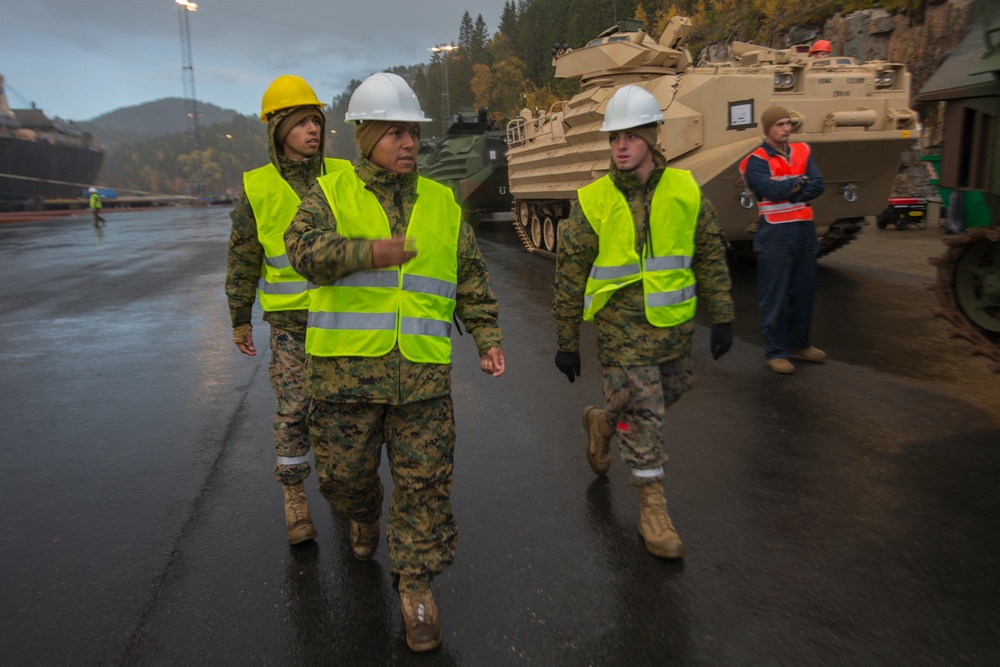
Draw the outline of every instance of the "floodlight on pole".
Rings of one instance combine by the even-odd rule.
[[[194,78],[194,71],[191,51],[190,28],[188,18],[189,14],[197,11],[198,5],[187,0],[174,0],[178,6],[181,37],[182,61],[182,77],[187,116],[192,119],[192,136],[196,153],[196,174],[198,194],[201,194],[200,141],[200,134]]]
[[[448,57],[450,53],[460,48],[453,44],[448,45],[437,45],[428,49],[435,53],[442,53],[443,66],[442,113],[442,135],[446,134],[448,126],[450,114],[449,89],[448,76]]]

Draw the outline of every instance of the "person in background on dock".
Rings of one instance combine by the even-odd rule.
[[[355,169],[326,175],[304,199],[284,239],[294,269],[317,286],[311,295],[307,340],[307,392],[313,400],[309,421],[320,489],[335,511],[350,518],[350,546],[357,560],[370,560],[378,548],[384,490],[378,473],[384,444],[394,488],[386,524],[390,571],[399,594],[407,644],[415,653],[437,649],[442,639],[441,623],[431,588],[432,579],[453,563],[458,533],[451,502],[456,433],[451,388],[452,321],[461,321],[474,340],[481,370],[496,378],[506,371],[497,301],[489,287],[489,277],[473,233],[449,189],[416,173],[421,123],[429,122],[408,83],[396,74],[376,73],[361,83],[351,96],[345,120],[356,124],[354,137],[361,153]]]
[[[90,187],[88,191],[90,193],[89,206],[92,212],[94,220],[94,226],[99,227],[102,223],[106,224],[106,220],[100,215],[103,205],[102,199],[98,191],[95,187]]]
[[[782,107],[774,106],[766,109],[760,117],[764,140],[761,146],[747,156],[739,165],[743,179],[757,201],[760,215],[752,243],[758,257],[756,281],[761,333],[765,342],[764,353],[766,364],[776,373],[791,374],[796,370],[789,357],[820,364],[827,356],[823,351],[811,345],[809,336],[813,307],[819,246],[810,201],[824,192],[823,179],[812,158],[809,146],[804,143],[788,143],[793,126],[789,111]]]
[[[323,105],[305,81],[296,75],[282,75],[273,81],[263,95],[260,119],[267,124],[270,163],[243,174],[243,190],[230,216],[232,223],[225,286],[233,330],[233,341],[240,353],[253,357],[257,352],[252,335],[251,312],[256,297],[270,326],[270,383],[277,399],[273,426],[273,441],[277,458],[273,475],[283,487],[287,537],[293,545],[316,537],[303,482],[310,473],[307,416],[310,402],[303,389],[305,362],[305,335],[309,296],[306,281],[291,268],[285,253],[283,234],[295,214],[302,196],[311,189],[319,175],[351,166],[348,161],[323,158],[325,116],[322,112]]]
[[[581,370],[579,340],[581,320],[595,322],[605,408],[585,407],[582,420],[588,435],[586,457],[593,472],[603,476],[611,465],[610,440],[616,434],[621,456],[640,495],[639,531],[649,552],[660,558],[682,558],[686,550],[669,516],[662,483],[666,455],[662,431],[667,411],[692,385],[691,351],[697,296],[705,298],[711,320],[710,351],[715,360],[731,349],[734,308],[722,234],[713,209],[689,171],[669,168],[657,147],[658,126],[664,121],[658,100],[641,86],[625,85],[608,100],[601,132],[607,132],[612,155],[609,173],[581,189],[568,219],[560,224],[552,314],[556,322],[557,346],[555,365],[572,383]]]

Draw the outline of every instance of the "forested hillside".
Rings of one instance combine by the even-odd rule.
[[[403,64],[391,69],[410,81],[429,117],[443,119],[444,94],[447,75],[448,107],[453,112],[460,108],[487,106],[496,120],[515,116],[523,107],[545,109],[577,92],[577,81],[554,79],[551,62],[553,45],[580,47],[622,19],[634,17],[642,21],[651,35],[658,36],[669,19],[678,14],[692,19],[694,30],[688,47],[696,58],[709,44],[726,44],[736,39],[785,48],[793,42],[821,35],[835,40],[829,19],[858,10],[880,6],[891,17],[907,17],[910,22],[920,25],[928,9],[938,5],[961,3],[965,0],[704,0],[506,0],[498,26],[487,26],[481,16],[456,16],[456,50],[434,53],[428,62]],[[264,131],[257,120],[237,117],[226,123],[213,125],[204,119],[202,127],[202,155],[196,155],[191,134],[182,132],[156,140],[134,142],[109,150],[101,181],[125,189],[171,193],[190,192],[193,183],[202,183],[205,193],[220,193],[239,186],[241,172],[266,160]],[[328,154],[350,159],[356,155],[350,129],[343,120],[351,93],[370,72],[361,72],[327,108],[328,128],[337,132],[327,136]],[[936,55],[926,43],[919,48],[923,62],[935,62]],[[425,129],[428,134],[441,134],[442,124],[432,123]],[[918,33],[916,41],[934,42],[933,35]],[[944,29],[960,38],[954,25]],[[951,48],[937,38],[937,49]]]

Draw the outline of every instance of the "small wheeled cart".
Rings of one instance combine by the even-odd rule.
[[[878,228],[883,229],[893,225],[897,230],[905,230],[912,226],[921,229],[925,229],[927,210],[927,203],[925,199],[913,197],[897,197],[888,199],[888,205],[878,216],[876,222]]]

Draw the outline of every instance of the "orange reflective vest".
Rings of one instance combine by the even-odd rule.
[[[763,146],[749,154],[738,166],[745,183],[747,161],[752,157],[756,156],[767,163],[773,180],[784,180],[806,175],[810,154],[809,146],[804,143],[789,143],[790,156],[788,160],[779,155],[770,155]],[[799,221],[812,221],[814,212],[808,202],[772,201],[764,199],[758,202],[758,210],[768,223],[783,223]]]

